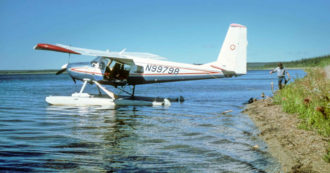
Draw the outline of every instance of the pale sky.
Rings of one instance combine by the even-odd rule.
[[[60,43],[85,48],[115,51],[121,51],[124,47],[128,51],[154,53],[173,61],[188,63],[207,63],[216,59],[228,28],[231,23],[237,23],[247,26],[248,32],[248,62],[263,62],[297,60],[303,58],[319,56],[330,54],[330,1],[322,0],[307,1],[303,0],[232,0],[228,1],[216,0],[112,0],[83,0],[58,0],[54,1],[36,0],[27,1],[9,0],[0,0],[0,70],[54,69],[58,69],[68,61],[68,55],[63,53],[44,51],[38,51],[31,49],[38,43],[48,43],[53,44]],[[91,58],[76,55],[71,57],[72,61],[87,61]]]

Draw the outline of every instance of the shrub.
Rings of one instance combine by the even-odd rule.
[[[330,135],[330,116],[329,91],[330,82],[326,78],[324,70],[321,68],[314,68],[312,69],[307,69],[307,74],[304,78],[295,80],[296,81],[288,85],[283,89],[279,92],[274,95],[274,103],[282,105],[285,112],[292,113],[297,113],[303,124],[299,126],[309,129],[314,129],[318,131],[321,135],[329,137]]]

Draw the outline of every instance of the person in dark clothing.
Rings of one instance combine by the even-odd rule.
[[[277,67],[273,70],[270,71],[270,74],[277,72],[278,81],[278,85],[279,89],[280,89],[284,88],[282,87],[285,86],[290,79],[290,74],[284,69],[286,68],[284,68],[282,63],[279,63],[278,66],[279,67]],[[288,80],[284,77],[287,75],[288,76]],[[281,84],[284,82],[284,85]]]
[[[121,70],[121,65],[118,63],[116,63],[113,68],[112,70],[111,77],[113,79],[119,79],[120,74]]]

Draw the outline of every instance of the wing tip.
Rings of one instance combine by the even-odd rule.
[[[80,53],[74,51],[69,49],[64,48],[60,46],[50,44],[42,43],[38,43],[35,47],[34,45],[34,49],[37,50],[47,50],[61,52],[67,53],[76,54],[80,55]]]

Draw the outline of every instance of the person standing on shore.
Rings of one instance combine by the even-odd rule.
[[[275,72],[277,72],[278,80],[278,85],[279,89],[282,89],[283,87],[282,83],[284,82],[284,87],[290,79],[290,75],[284,68],[282,63],[278,63],[278,67],[277,67],[273,70],[270,71],[270,75],[271,74]],[[288,77],[288,81],[285,77],[285,75],[286,73]]]

